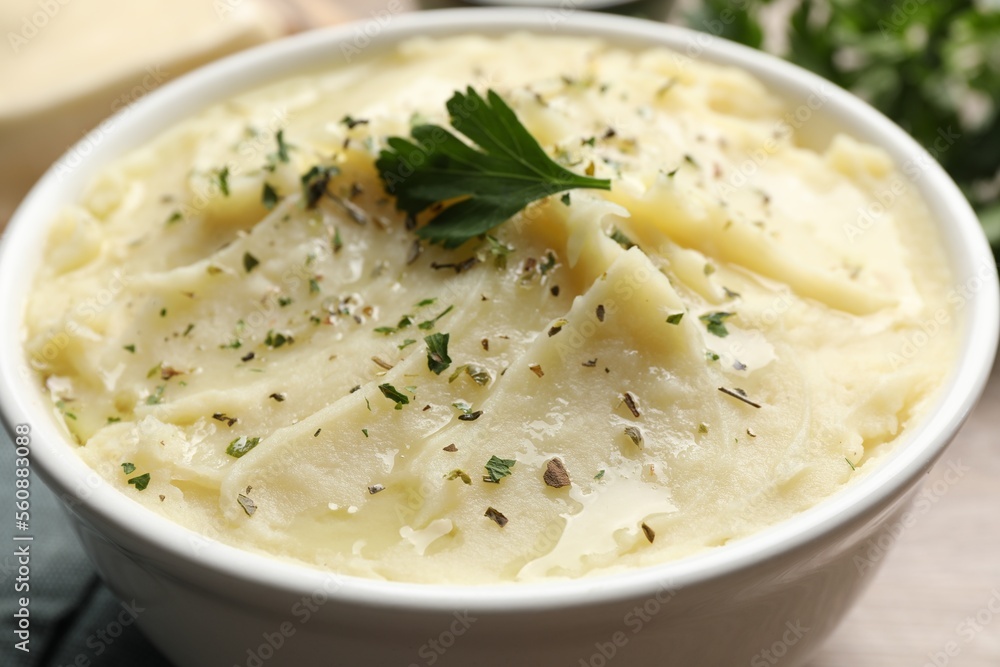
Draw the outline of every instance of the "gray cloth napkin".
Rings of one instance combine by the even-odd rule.
[[[85,555],[55,495],[35,476],[30,477],[30,522],[28,532],[18,531],[15,525],[15,453],[9,435],[0,427],[0,505],[6,509],[0,516],[0,538],[6,543],[0,552],[0,573],[3,582],[0,591],[0,665],[9,667],[172,667],[170,663],[150,644],[134,624],[122,627],[116,620],[122,609],[121,604],[100,580]],[[34,538],[30,545],[30,592],[15,592],[18,564],[14,550],[25,542],[14,542],[13,535],[30,535]],[[17,599],[23,596],[30,598],[30,654],[14,648],[18,639],[14,634]]]

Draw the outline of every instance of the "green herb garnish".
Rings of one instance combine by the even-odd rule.
[[[133,478],[128,479],[127,483],[134,486],[136,490],[141,491],[146,489],[150,481],[150,476],[149,472],[144,474]]]
[[[735,313],[719,311],[699,316],[699,320],[705,324],[708,332],[716,336],[724,338],[729,334],[728,330],[724,324],[725,320],[735,315]]]
[[[435,317],[429,320],[419,323],[418,327],[422,330],[428,330],[432,329],[437,322],[439,320],[450,312],[454,307],[453,305],[449,305],[445,310]]]
[[[269,183],[265,182],[263,185],[261,198],[263,206],[268,210],[272,210],[277,204],[279,197],[277,191]]]
[[[450,480],[461,479],[466,485],[471,485],[472,481],[470,476],[466,473],[459,469],[455,469],[450,472],[445,476],[447,480],[452,481]]]
[[[227,197],[230,195],[229,182],[228,183],[229,173],[229,167],[227,166],[215,172],[219,188],[223,195]]]
[[[289,162],[288,150],[293,147],[284,141],[284,131],[283,129],[276,132],[277,151],[269,157],[271,157],[273,161],[279,161],[285,163]]]
[[[240,436],[232,441],[226,449],[227,454],[235,458],[240,458],[258,445],[260,441],[260,437],[254,437]]]
[[[259,260],[249,252],[245,252],[243,258],[243,265],[246,272],[251,272],[254,268],[260,264]]]
[[[484,467],[487,471],[487,475],[483,477],[483,481],[491,483],[498,483],[502,478],[512,475],[511,469],[515,464],[517,460],[509,459],[501,459],[493,455]]]
[[[339,169],[334,166],[329,166],[315,165],[305,174],[301,178],[302,190],[306,208],[311,209],[315,208],[322,197],[326,194],[330,179],[339,173]]]
[[[679,325],[685,313],[681,312],[682,313],[676,313],[669,315],[666,319],[666,323],[674,325]]]
[[[340,123],[345,125],[348,129],[352,129],[359,125],[369,124],[369,120],[365,119],[356,119],[349,115],[345,115],[340,121]]]
[[[269,330],[265,338],[264,344],[268,347],[273,349],[278,348],[286,344],[290,344],[294,342],[294,338],[290,335],[287,335],[281,332],[277,332],[273,330]]]
[[[445,333],[435,333],[425,337],[424,340],[427,345],[427,351],[428,369],[438,375],[449,367],[451,363],[451,359],[448,355],[448,345],[451,334]]]
[[[626,235],[619,229],[616,226],[609,235],[610,238],[616,242],[623,248],[627,250],[637,245]]]
[[[533,202],[548,196],[576,188],[611,189],[610,181],[579,175],[565,169],[552,160],[520,122],[513,111],[495,91],[489,89],[485,100],[469,86],[465,93],[457,92],[446,104],[452,127],[477,145],[473,148],[444,128],[433,125],[417,125],[410,130],[413,141],[399,137],[390,137],[375,164],[388,192],[396,196],[396,208],[414,216],[440,202],[459,199],[417,232],[418,236],[452,249],[504,222]]]
[[[135,471],[136,467],[133,463],[129,462],[125,462],[121,464],[124,474],[128,475]]]
[[[410,401],[408,397],[400,392],[390,384],[386,383],[379,386],[379,389],[385,397],[395,402],[395,410],[401,410],[403,405],[407,405]]]
[[[507,266],[507,256],[514,251],[514,247],[498,240],[493,235],[487,235],[486,238],[489,245],[488,253],[494,257],[494,265],[497,269],[504,270]]]
[[[165,389],[165,385],[160,385],[155,388],[154,392],[147,396],[145,402],[148,405],[155,405],[161,403],[163,395]]]

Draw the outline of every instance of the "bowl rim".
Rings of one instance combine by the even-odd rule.
[[[72,511],[113,531],[108,538],[127,544],[135,557],[222,587],[234,580],[283,593],[306,595],[322,588],[340,602],[369,607],[445,611],[461,608],[500,612],[585,606],[646,597],[661,587],[684,588],[740,572],[800,548],[885,507],[916,483],[944,450],[974,406],[989,377],[1000,328],[1000,296],[994,259],[975,215],[956,185],[932,157],[901,129],[859,99],[819,77],[778,58],[701,32],[650,21],[567,9],[467,8],[385,15],[285,38],[224,58],[174,80],[106,120],[73,147],[50,168],[18,207],[0,241],[0,316],[0,395],[0,417],[13,437],[15,423],[30,423],[32,431],[31,455],[35,469],[63,500],[80,498]],[[981,285],[972,292],[964,311],[959,358],[935,404],[906,442],[869,474],[806,511],[719,549],[645,568],[578,579],[483,585],[423,584],[383,581],[336,573],[215,542],[140,505],[103,480],[72,451],[73,446],[40,389],[22,387],[28,376],[21,323],[28,295],[19,276],[35,275],[45,226],[33,222],[52,219],[59,206],[77,199],[87,180],[83,172],[92,173],[181,120],[221,100],[296,73],[314,71],[338,49],[345,60],[351,47],[374,54],[408,38],[548,30],[554,34],[587,35],[635,49],[657,45],[751,72],[772,91],[789,99],[818,88],[829,91],[829,105],[823,111],[851,134],[881,146],[897,159],[919,160],[923,166],[915,186],[932,207],[956,276],[979,276]],[[87,169],[65,168],[74,154]]]

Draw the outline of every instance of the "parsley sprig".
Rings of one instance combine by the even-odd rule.
[[[474,143],[475,147],[469,145],[444,128],[434,125],[417,125],[411,129],[412,140],[391,136],[375,164],[388,192],[396,196],[397,209],[415,215],[438,203],[459,199],[416,232],[421,237],[452,249],[498,226],[533,202],[548,196],[576,188],[611,189],[610,181],[575,174],[555,163],[521,123],[513,111],[495,91],[489,90],[485,100],[469,86],[465,93],[457,92],[446,104],[452,127]]]

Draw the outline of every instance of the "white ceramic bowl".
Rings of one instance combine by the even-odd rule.
[[[230,57],[159,89],[67,154],[82,161],[71,170],[55,167],[41,180],[14,216],[0,247],[0,404],[5,425],[31,424],[33,469],[62,497],[85,548],[112,590],[143,608],[137,622],[150,639],[181,667],[428,666],[600,666],[608,664],[701,667],[800,663],[832,631],[876,569],[867,555],[880,536],[896,534],[920,479],[946,447],[982,392],[997,345],[998,291],[994,261],[972,210],[948,176],[898,127],[854,97],[776,58],[699,33],[644,21],[565,10],[511,10],[455,10],[378,19],[294,37]],[[282,562],[210,541],[141,507],[104,482],[77,457],[26,366],[20,323],[48,223],[63,204],[76,200],[86,182],[106,164],[200,109],[277,78],[344,61],[345,45],[373,54],[407,37],[475,32],[493,34],[522,29],[598,36],[634,48],[663,44],[689,56],[746,68],[779,94],[799,103],[823,85],[830,97],[804,127],[809,142],[822,145],[837,128],[885,149],[901,165],[916,165],[914,186],[922,193],[939,225],[959,286],[973,291],[968,303],[953,313],[962,327],[959,359],[931,413],[880,469],[832,498],[780,525],[706,554],[652,568],[577,581],[472,588],[391,583],[347,577]]]

